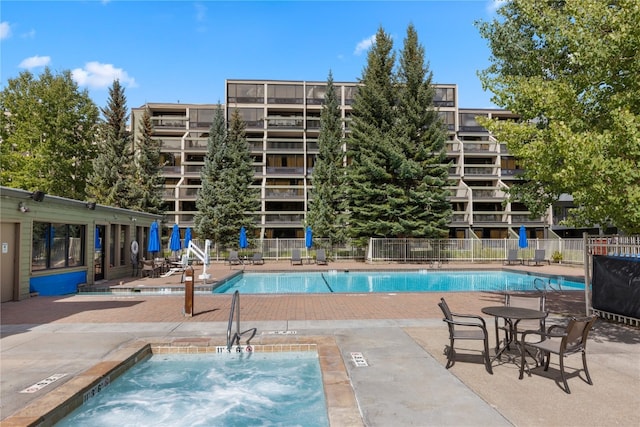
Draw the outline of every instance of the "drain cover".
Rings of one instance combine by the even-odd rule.
[[[352,360],[354,363],[356,367],[366,367],[369,365],[368,364],[361,352],[352,352],[351,355]]]

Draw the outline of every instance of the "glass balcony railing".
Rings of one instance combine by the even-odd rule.
[[[265,188],[265,198],[270,199],[304,199],[304,188],[283,188],[281,189],[277,188]]]
[[[265,214],[265,223],[273,225],[274,224],[291,224],[300,225],[304,219],[304,214]]]

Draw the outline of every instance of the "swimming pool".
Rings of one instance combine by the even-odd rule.
[[[299,352],[269,352],[206,354],[155,354],[146,360],[135,365],[62,420],[55,426],[74,426],[81,425],[104,426],[150,425],[159,426],[195,426],[300,425],[324,427],[329,425],[321,373],[317,351]]]
[[[232,293],[238,290],[243,294],[306,293],[343,293],[440,292],[501,291],[531,291],[549,285],[552,289],[573,290],[584,290],[584,283],[565,279],[559,276],[551,277],[502,271],[439,271],[423,270],[410,272],[392,271],[360,271],[352,272],[340,271],[318,272],[292,272],[264,273],[244,272],[224,282],[213,290],[214,293]]]

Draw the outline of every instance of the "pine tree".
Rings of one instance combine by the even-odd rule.
[[[162,173],[162,166],[160,163],[160,142],[152,138],[153,132],[153,126],[150,114],[146,107],[140,120],[141,130],[140,135],[136,142],[135,153],[135,162],[136,166],[135,175],[137,184],[136,188],[140,191],[140,197],[132,208],[140,211],[158,214],[164,213],[162,196],[164,179]]]
[[[97,146],[97,156],[94,161],[94,170],[89,180],[88,193],[96,202],[115,207],[128,208],[135,205],[135,201],[140,196],[136,189],[131,136],[127,128],[128,115],[124,90],[117,79],[109,89],[109,98],[106,108],[100,108],[104,117],[100,125]]]
[[[320,132],[318,138],[319,153],[315,160],[312,177],[313,188],[311,192],[312,196],[308,217],[308,224],[317,236],[328,238],[332,244],[344,242],[345,238],[344,226],[341,222],[341,209],[343,189],[342,185],[345,171],[343,164],[344,160],[341,113],[332,74],[330,71],[327,81],[326,91],[320,121]]]
[[[196,232],[202,237],[212,240],[221,247],[231,246],[237,241],[241,226],[251,229],[251,224],[247,223],[247,215],[257,209],[257,196],[250,186],[253,181],[253,171],[247,142],[244,133],[244,125],[237,110],[232,114],[231,131],[227,130],[222,108],[218,107],[214,115],[213,122],[211,126],[204,165],[201,171],[202,185],[196,201],[197,212],[194,219]]]
[[[396,116],[394,111],[395,95],[393,69],[396,55],[392,52],[393,44],[391,37],[381,27],[376,34],[375,44],[368,53],[367,65],[364,70],[353,104],[350,128],[351,132],[347,142],[349,165],[347,169],[345,211],[349,235],[362,245],[368,237],[392,237],[397,232],[394,213],[391,209],[394,199],[398,197],[397,190],[393,186],[394,171],[393,167],[399,155],[395,142],[390,139]]]
[[[398,81],[397,134],[401,136],[401,147],[403,154],[395,176],[398,185],[403,192],[398,209],[398,221],[402,228],[400,236],[410,237],[441,238],[447,235],[451,212],[451,206],[448,200],[448,171],[445,148],[446,136],[443,123],[433,105],[435,91],[431,83],[432,75],[425,61],[424,49],[418,42],[418,37],[414,27],[410,25],[407,29],[407,33],[399,61]]]
[[[245,227],[249,237],[253,234],[254,227],[251,215],[260,209],[259,190],[251,187],[254,181],[254,171],[248,143],[245,132],[246,126],[237,108],[231,115],[230,125],[228,135],[228,145],[231,161],[227,179],[230,208],[232,215],[230,219],[231,226],[235,228],[235,232],[232,237],[237,240],[241,226]]]

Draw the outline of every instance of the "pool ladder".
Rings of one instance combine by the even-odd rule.
[[[254,337],[257,331],[257,328],[252,328],[242,332],[240,332],[240,295],[238,290],[236,290],[233,295],[232,300],[228,324],[227,335],[227,351],[230,352],[233,345],[240,347],[240,340],[242,336],[248,333],[252,333],[246,341],[247,347],[250,343],[250,340]],[[236,331],[232,334],[232,329],[234,321],[234,314],[235,316]]]
[[[556,292],[562,291],[562,286],[560,282],[559,281],[558,286],[557,288],[552,285],[550,278],[546,283],[543,279],[539,278],[535,278],[533,284],[536,289],[537,290],[543,292],[547,292],[551,291]]]

